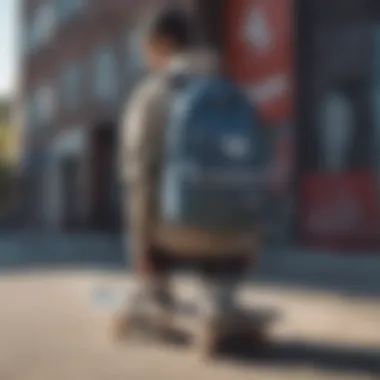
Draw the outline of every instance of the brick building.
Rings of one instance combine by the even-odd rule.
[[[23,162],[28,183],[27,188],[26,217],[35,225],[62,227],[84,226],[102,228],[117,226],[120,212],[115,160],[119,118],[122,106],[142,72],[135,35],[135,22],[141,11],[151,5],[164,4],[165,0],[156,1],[78,0],[24,0],[22,6],[23,44],[21,97],[24,113]],[[191,1],[181,1],[190,10]]]
[[[116,226],[120,215],[120,193],[116,172],[116,159],[118,124],[122,107],[131,90],[142,74],[135,34],[135,22],[142,11],[150,5],[180,4],[192,14],[198,28],[194,31],[200,39],[219,49],[226,69],[235,79],[239,80],[239,63],[246,51],[241,50],[238,56],[234,54],[234,45],[241,35],[252,34],[255,41],[255,28],[242,28],[228,16],[245,9],[247,1],[238,4],[230,0],[142,0],[138,2],[130,0],[24,0],[22,9],[23,45],[21,100],[24,110],[24,149],[23,161],[27,180],[26,191],[26,216],[32,224],[62,228],[78,226],[105,228]],[[277,12],[285,21],[281,35],[285,42],[280,44],[287,57],[279,63],[286,68],[288,76],[291,52],[289,26],[290,1],[284,0],[284,12]],[[260,92],[272,91],[272,77],[278,73],[270,70],[255,79]],[[270,95],[264,106],[270,111],[278,107]],[[286,101],[280,100],[280,108],[288,104],[289,90],[285,89]],[[264,68],[273,60],[270,56],[268,61],[261,61]],[[247,19],[247,25],[256,25],[255,20]],[[276,122],[285,122],[277,117],[281,113],[276,112]]]
[[[27,190],[29,203],[25,208],[32,223],[60,227],[70,226],[111,227],[117,225],[120,209],[115,165],[118,124],[122,105],[142,72],[134,31],[139,14],[150,5],[170,3],[183,5],[193,16],[198,26],[197,36],[219,49],[227,73],[247,91],[273,136],[274,162],[278,179],[273,198],[270,220],[275,238],[287,238],[292,235],[305,244],[340,247],[380,247],[379,171],[380,118],[378,110],[380,41],[379,34],[380,7],[377,0],[86,0],[23,0],[22,16],[24,33],[21,99],[25,111],[24,160],[28,181]],[[347,121],[335,129],[336,118]]]

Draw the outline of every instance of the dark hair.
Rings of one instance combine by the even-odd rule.
[[[192,43],[192,31],[190,19],[186,12],[176,8],[168,8],[166,7],[156,12],[147,24],[146,33],[146,37],[148,40],[152,40],[156,38],[164,38],[171,41],[177,50],[182,50],[188,48]]]

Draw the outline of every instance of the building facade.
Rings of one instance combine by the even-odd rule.
[[[244,0],[238,8],[232,0],[143,0],[139,2],[111,0],[24,0],[22,13],[24,42],[22,65],[22,102],[25,116],[24,139],[24,161],[30,181],[28,189],[26,212],[32,224],[61,228],[69,227],[111,228],[120,223],[120,187],[117,180],[116,169],[117,140],[120,115],[126,99],[136,83],[143,74],[135,31],[135,22],[147,7],[168,3],[182,6],[192,14],[198,28],[194,31],[200,39],[219,49],[227,72],[236,80],[241,80],[236,72],[239,62],[231,51],[232,40],[253,33],[247,29],[242,35],[240,26],[227,15],[238,9],[243,10],[251,4]],[[290,2],[284,1],[282,9],[286,13],[276,12],[289,25]],[[244,20],[245,24],[257,29],[255,19]],[[282,159],[289,159],[286,137]],[[289,115],[275,122],[289,125]],[[237,55],[246,55],[249,50],[241,48]],[[291,47],[285,42],[285,55],[289,53]],[[267,73],[261,78],[271,80],[272,73]],[[285,40],[293,38],[289,33],[284,35]],[[287,58],[285,65],[292,64]],[[250,62],[259,58],[252,56]],[[282,224],[278,229],[284,231]],[[242,79],[249,82],[251,78]]]
[[[257,92],[275,91],[260,106],[269,117],[269,123],[279,125],[276,139],[279,143],[279,160],[286,163],[279,169],[283,178],[275,197],[279,206],[270,211],[272,220],[287,219],[271,228],[289,236],[290,216],[289,194],[291,147],[289,143],[294,123],[291,100],[293,95],[286,89],[285,100],[272,104],[271,96],[276,98],[276,70],[285,70],[284,75],[288,77],[292,64],[291,27],[292,1],[282,0],[280,12],[269,2],[254,0],[237,2],[228,0],[143,0],[139,2],[111,0],[23,0],[24,45],[22,65],[23,79],[21,91],[25,117],[24,140],[24,160],[29,176],[27,215],[32,224],[60,228],[72,227],[111,228],[120,223],[120,192],[116,172],[116,158],[119,121],[122,108],[130,92],[143,73],[135,30],[135,22],[147,7],[169,3],[182,6],[192,14],[198,29],[193,31],[201,39],[219,50],[227,73],[247,88],[248,93]],[[264,72],[278,57],[277,51],[267,59],[256,47],[267,25],[260,16],[268,14],[271,21],[275,10],[275,23],[280,22],[283,28],[275,31],[275,39],[281,38],[277,45],[281,46],[279,66]],[[239,70],[243,55],[251,67],[242,74]],[[263,6],[264,12],[255,12]],[[281,208],[281,216],[275,211]],[[250,41],[247,46],[242,41]]]
[[[310,0],[304,1],[298,0],[299,30],[298,50],[299,84],[297,143],[299,157],[297,178],[298,220],[300,238],[306,245],[346,249],[380,249],[380,228],[379,153],[380,148],[379,131],[379,93],[378,88],[380,68],[379,63],[379,33],[380,9],[379,2],[371,0]]]
[[[114,0],[24,0],[22,5],[23,45],[21,64],[22,81],[20,99],[24,113],[23,144],[23,164],[28,182],[26,213],[32,225],[59,228],[89,227],[94,228],[113,228],[118,225],[120,217],[119,188],[116,171],[116,158],[119,121],[123,106],[130,92],[143,73],[135,30],[140,13],[150,6],[165,4],[165,0],[118,1]],[[184,7],[189,7],[190,1],[182,1]]]
[[[269,216],[269,224],[277,240],[280,236],[276,231],[295,236],[295,242],[315,247],[350,250],[380,249],[380,210],[379,171],[380,163],[379,72],[379,36],[380,6],[377,0],[228,0],[225,4],[225,60],[228,72],[246,91],[272,135],[273,147],[273,164],[276,186],[272,194],[274,213]]]
[[[130,0],[23,0],[23,42],[22,67],[23,78],[21,89],[24,120],[24,164],[29,177],[27,214],[32,223],[61,228],[77,226],[96,228],[116,227],[121,213],[120,194],[116,173],[116,157],[119,120],[123,105],[132,89],[143,73],[135,30],[135,22],[148,6],[167,4],[179,4],[190,11],[196,22],[200,39],[219,49],[226,73],[246,90],[273,137],[273,169],[277,178],[271,191],[273,209],[268,211],[268,225],[275,240],[288,242],[292,238],[307,245],[340,248],[380,247],[379,137],[378,86],[380,8],[376,0],[144,0],[138,2]]]

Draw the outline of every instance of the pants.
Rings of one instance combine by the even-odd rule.
[[[242,255],[231,256],[230,258],[218,259],[193,259],[185,260],[162,250],[153,248],[149,256],[153,266],[156,276],[148,280],[140,279],[134,292],[130,299],[131,305],[129,305],[130,309],[137,312],[146,308],[148,308],[164,312],[173,312],[176,304],[171,291],[170,282],[170,274],[179,269],[192,269],[201,275],[202,290],[199,302],[200,313],[203,318],[213,320],[228,317],[238,311],[236,303],[236,292],[239,284],[247,268],[247,257]]]

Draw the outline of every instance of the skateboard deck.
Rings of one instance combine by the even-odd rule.
[[[241,351],[243,347],[248,350],[254,350],[261,349],[268,345],[269,341],[268,327],[270,321],[258,318],[252,319],[247,316],[241,317],[227,323],[218,324],[218,326],[208,326],[207,329],[203,328],[196,331],[187,329],[177,323],[170,326],[170,329],[162,329],[149,318],[137,317],[130,319],[126,319],[121,315],[116,314],[113,319],[111,327],[114,339],[119,343],[127,343],[155,345],[165,345],[180,348],[193,348],[202,360],[216,359],[221,354],[225,354],[229,355]]]
[[[182,321],[186,320],[194,322],[196,326],[200,311],[195,302],[180,300],[176,300],[173,310],[173,323],[164,333],[151,316],[145,316],[139,315],[132,318],[128,318],[120,312],[123,303],[121,298],[113,291],[103,289],[92,295],[92,302],[98,307],[112,312],[111,323],[111,333],[117,342],[134,342],[138,341],[144,343],[162,343],[174,345],[187,346],[195,342],[195,345],[214,347],[206,351],[219,351],[216,347],[242,343],[250,345],[261,345],[266,343],[268,334],[268,329],[277,317],[277,313],[270,310],[262,310],[242,308],[234,318],[221,322],[212,337],[212,342],[206,342],[203,338],[201,343],[197,343],[196,332]],[[206,331],[203,335],[208,335]]]
[[[161,343],[184,346],[189,345],[191,338],[191,336],[189,332],[179,328],[176,326],[171,326],[170,330],[161,328],[149,318],[140,316],[136,316],[132,318],[125,317],[125,316],[116,314],[112,319],[111,330],[112,328],[112,334],[117,342],[124,342],[139,341],[145,343]]]

